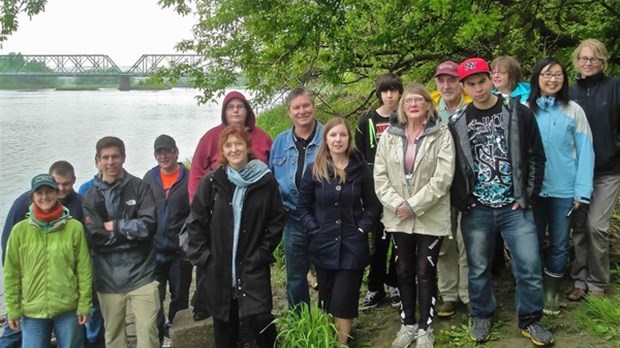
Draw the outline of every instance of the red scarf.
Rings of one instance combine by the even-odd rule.
[[[57,219],[61,217],[63,213],[63,205],[57,202],[56,206],[49,211],[51,212],[45,212],[40,209],[36,204],[33,204],[33,210],[32,210],[34,218],[38,221],[48,223]]]

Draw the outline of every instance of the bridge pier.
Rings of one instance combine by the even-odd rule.
[[[124,74],[119,76],[119,90],[122,91],[129,91],[131,90],[130,75],[126,74]]]

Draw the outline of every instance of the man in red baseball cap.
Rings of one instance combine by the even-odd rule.
[[[469,58],[458,66],[458,75],[466,93],[472,97],[472,103],[459,110],[451,119],[450,126],[457,148],[457,165],[451,192],[452,204],[468,214],[462,214],[461,227],[469,265],[469,287],[471,324],[470,337],[477,342],[484,342],[489,339],[491,331],[491,321],[496,308],[495,298],[491,285],[491,263],[498,233],[503,237],[512,257],[514,276],[516,280],[516,306],[519,327],[523,336],[530,338],[538,347],[553,344],[553,336],[540,322],[543,312],[543,289],[538,241],[531,207],[541,188],[544,168],[545,157],[536,121],[530,109],[518,102],[508,101],[491,93],[493,85],[488,64],[483,58]]]

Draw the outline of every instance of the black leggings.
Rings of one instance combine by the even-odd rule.
[[[276,326],[272,323],[274,317],[269,313],[265,313],[249,316],[240,320],[238,314],[238,300],[232,299],[230,306],[230,317],[228,322],[213,318],[213,325],[215,345],[218,348],[234,348],[238,347],[240,336],[251,342],[253,341],[260,348],[274,348],[277,336]]]
[[[397,233],[392,234],[394,239],[397,256],[396,262],[398,279],[398,286],[401,298],[401,319],[405,325],[412,325],[416,323],[415,315],[416,303],[416,292],[419,297],[420,317],[418,323],[420,329],[426,330],[431,324],[434,311],[434,307],[437,300],[437,262],[442,240],[441,237],[418,234]],[[416,275],[418,284],[416,287]]]

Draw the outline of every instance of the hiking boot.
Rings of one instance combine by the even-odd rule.
[[[437,308],[437,316],[440,317],[445,318],[453,316],[455,314],[455,310],[457,303],[456,301],[443,301]]]
[[[470,337],[478,343],[482,343],[488,341],[490,337],[491,329],[491,320],[487,318],[472,318],[471,320]]]
[[[365,310],[375,308],[383,301],[386,299],[386,293],[383,291],[368,291],[368,292],[361,306],[360,305],[360,310]]]
[[[399,290],[398,288],[388,286],[388,293],[389,301],[392,307],[396,308],[400,308],[401,306],[401,300]]]
[[[392,343],[392,348],[406,348],[416,341],[417,336],[418,332],[418,324],[412,325],[401,325],[401,328],[397,334],[396,339]]]
[[[586,291],[584,289],[578,288],[574,288],[573,290],[567,297],[568,300],[576,302],[576,301],[580,301],[584,299],[586,295]]]
[[[521,330],[522,336],[530,338],[533,343],[538,346],[546,346],[551,345],[554,341],[551,332],[546,329],[540,321],[536,321],[525,328]]]
[[[433,331],[430,327],[426,329],[428,330],[419,329],[417,334],[416,343],[416,348],[433,348],[435,339],[433,332]]]

